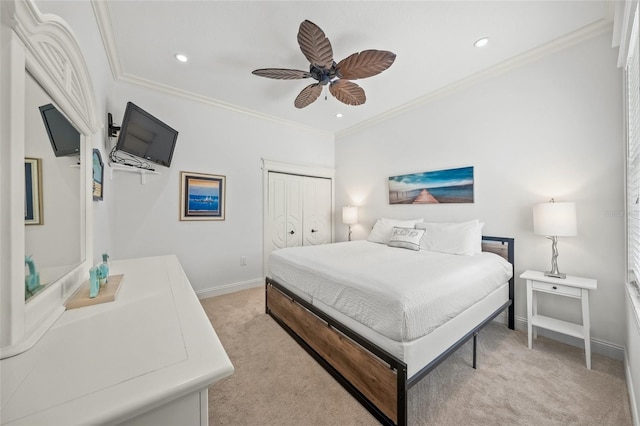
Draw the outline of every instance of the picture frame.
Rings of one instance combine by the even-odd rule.
[[[455,203],[474,203],[474,166],[464,167],[393,176],[389,177],[389,204],[432,204]]]
[[[25,158],[25,202],[24,207],[25,221],[25,225],[44,225],[43,210],[42,164],[41,158]]]
[[[210,174],[189,172],[181,171],[180,199],[180,221],[188,221],[225,220],[226,176]]]
[[[97,149],[93,149],[93,183],[92,192],[94,201],[99,201],[103,200],[104,171],[104,164],[101,157],[100,151]]]

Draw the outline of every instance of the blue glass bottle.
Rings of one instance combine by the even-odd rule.
[[[108,259],[109,257],[107,253],[103,253],[102,258],[103,262],[98,267],[98,272],[100,284],[100,287],[103,288],[108,284],[109,276],[109,268]]]
[[[98,268],[96,267],[92,267],[89,272],[90,273],[89,286],[89,296],[90,298],[94,298],[98,295],[100,288],[100,286],[98,276]]]

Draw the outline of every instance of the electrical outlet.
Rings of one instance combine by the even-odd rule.
[[[247,265],[246,260],[246,256],[241,256],[240,259],[240,266],[245,266]]]

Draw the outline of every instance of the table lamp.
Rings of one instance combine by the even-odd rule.
[[[348,240],[351,241],[351,236],[352,232],[351,229],[351,225],[356,224],[358,219],[358,214],[357,207],[353,206],[347,206],[343,207],[342,214],[342,220],[344,224],[348,225]]]
[[[557,262],[558,253],[557,246],[557,236],[577,236],[577,228],[575,202],[555,202],[553,198],[549,202],[535,205],[533,209],[534,233],[538,235],[543,235],[552,241],[552,248],[551,271],[545,272],[544,276],[566,279],[566,274],[559,272]]]

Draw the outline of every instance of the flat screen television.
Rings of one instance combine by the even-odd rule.
[[[120,130],[116,146],[116,150],[124,152],[164,166],[169,167],[171,163],[174,150],[178,135],[177,131],[131,102],[128,102],[126,108]]]
[[[80,154],[80,134],[62,113],[52,104],[48,104],[39,107],[40,112],[51,144],[56,157],[75,155]]]

